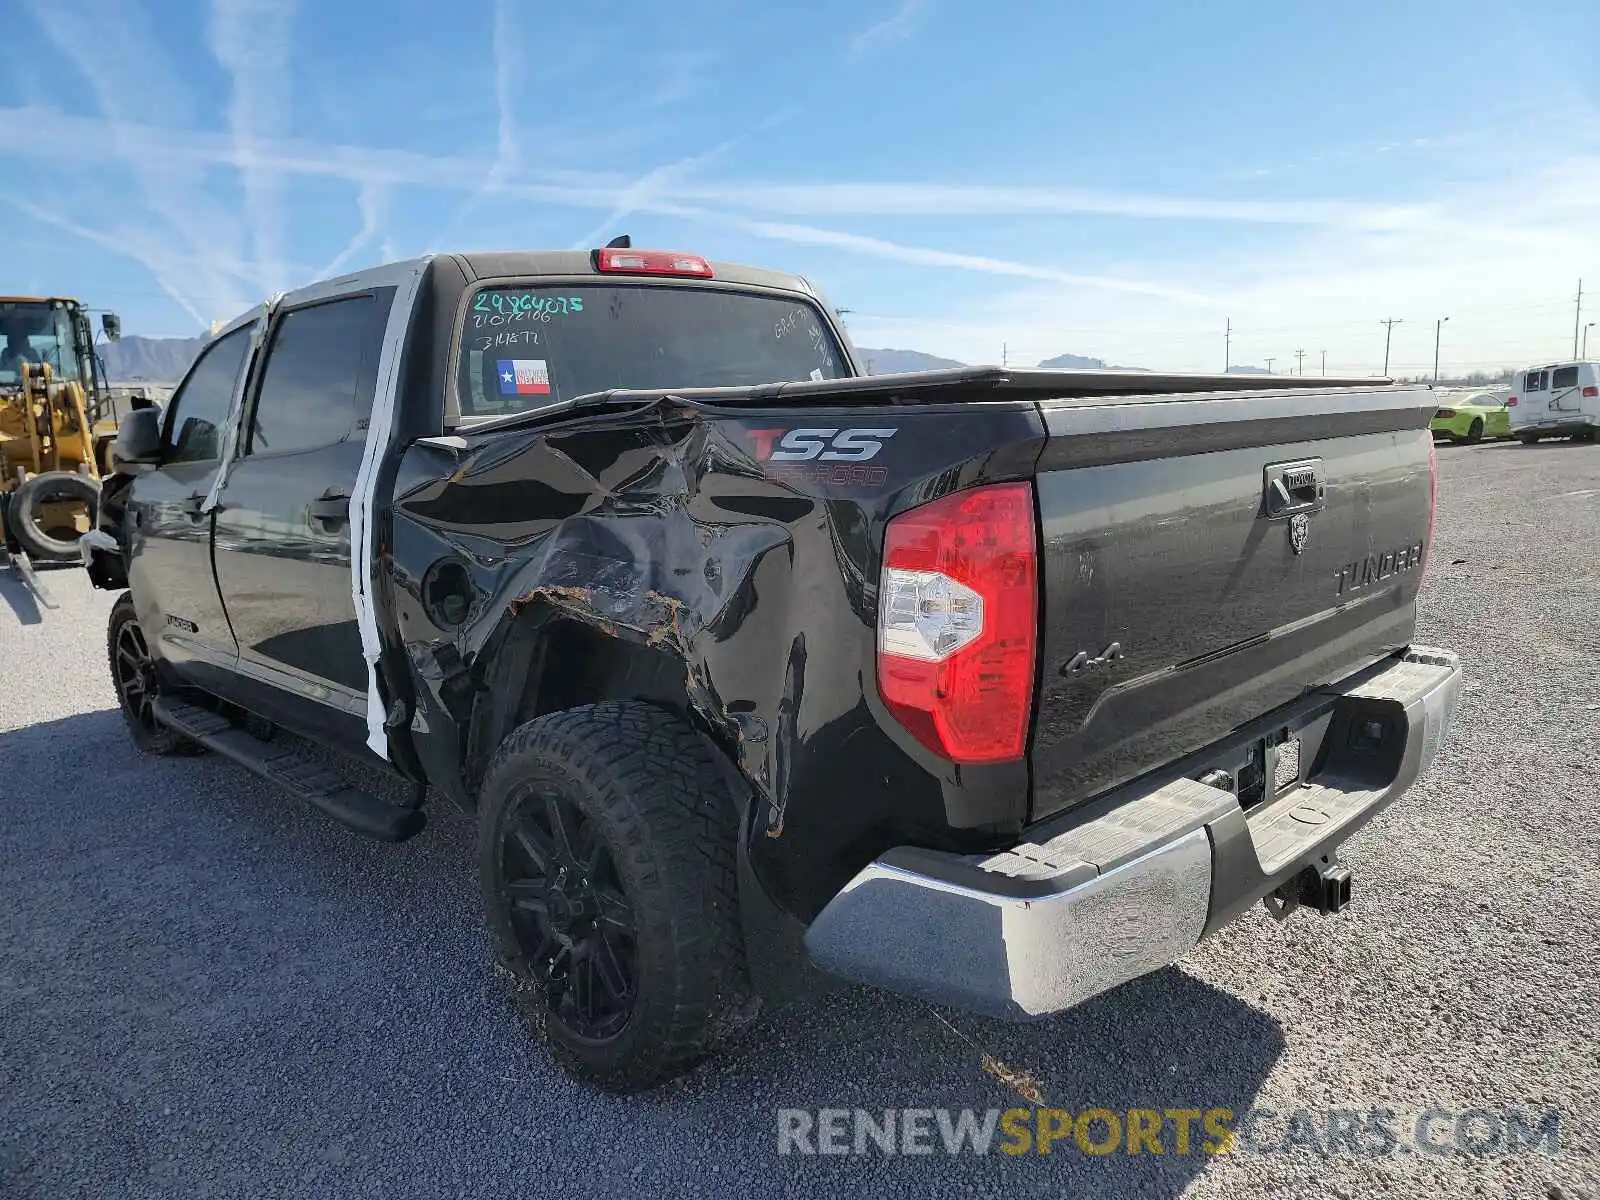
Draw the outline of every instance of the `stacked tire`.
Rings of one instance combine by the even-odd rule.
[[[29,477],[10,495],[5,517],[6,534],[31,557],[45,561],[76,561],[79,556],[77,531],[65,536],[60,528],[47,525],[44,506],[51,503],[81,503],[87,507],[91,529],[97,517],[100,497],[99,484],[93,479],[67,471],[49,471]]]

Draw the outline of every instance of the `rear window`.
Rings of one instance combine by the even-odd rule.
[[[1551,374],[1551,389],[1558,389],[1576,387],[1578,380],[1578,367],[1574,366],[1555,368]]]
[[[463,417],[501,416],[604,390],[733,386],[843,377],[849,373],[844,355],[817,308],[802,300],[701,287],[620,284],[500,286],[479,290],[468,306],[461,335],[458,382]]]

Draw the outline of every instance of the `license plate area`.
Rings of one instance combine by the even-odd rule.
[[[1245,759],[1234,771],[1234,789],[1242,807],[1247,811],[1277,798],[1303,784],[1327,722],[1325,715],[1304,727],[1279,729],[1250,743]]]

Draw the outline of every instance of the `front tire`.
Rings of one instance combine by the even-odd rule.
[[[690,726],[663,710],[645,704],[607,702],[546,715],[517,728],[497,750],[480,791],[479,867],[487,917],[500,960],[516,977],[529,1015],[564,1070],[581,1080],[615,1094],[641,1091],[685,1073],[700,1062],[751,1004],[743,956],[735,874],[736,805],[709,749]]]
[[[1470,444],[1475,444],[1481,442],[1483,436],[1484,426],[1484,421],[1480,418],[1475,418],[1470,425],[1466,437],[1466,441]]]
[[[194,755],[203,751],[202,747],[156,721],[151,707],[161,688],[160,675],[143,631],[137,619],[130,594],[125,593],[115,602],[109,618],[107,644],[109,668],[121,711],[135,745],[143,752],[159,756]]]

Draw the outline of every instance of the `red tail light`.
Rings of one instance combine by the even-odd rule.
[[[1581,395],[1586,398],[1591,398],[1600,396],[1600,389],[1595,386],[1584,386]]]
[[[1517,406],[1518,400],[1515,395],[1511,395],[1506,402],[1507,407],[1513,407]]]
[[[992,485],[955,493],[895,517],[888,523],[880,585],[877,668],[880,695],[893,716],[924,746],[957,763],[996,762],[1019,758],[1025,753],[1034,687],[1037,632],[1037,552],[1032,484],[1024,482]]]
[[[713,278],[713,270],[708,261],[700,256],[668,251],[638,250],[608,247],[594,251],[594,263],[597,271],[605,273]]]
[[[1456,416],[1456,410],[1448,408],[1441,408],[1435,413],[1436,418],[1452,418]]]

